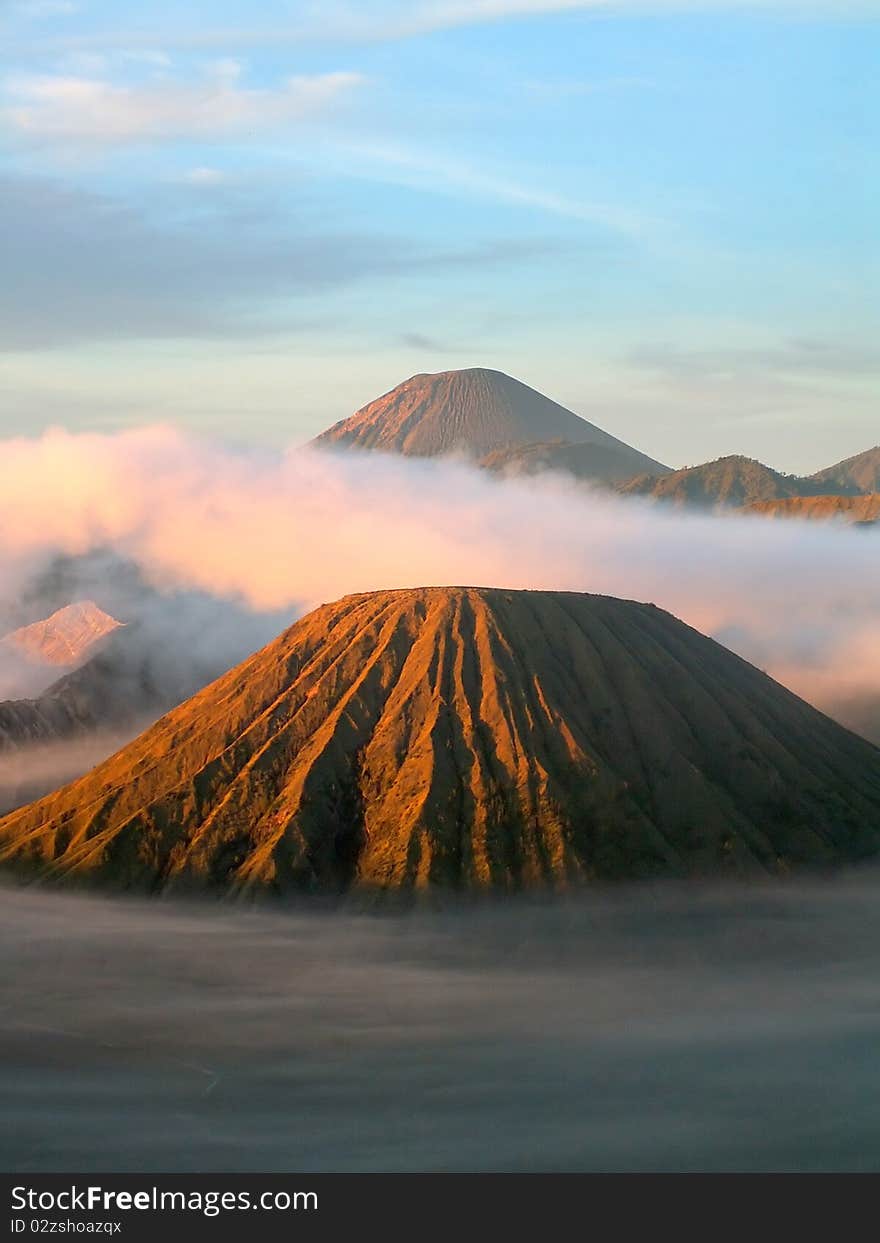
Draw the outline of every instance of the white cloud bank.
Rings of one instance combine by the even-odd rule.
[[[152,45],[160,39],[163,46],[196,49],[219,48],[239,50],[250,47],[326,43],[370,44],[427,36],[437,32],[504,22],[570,15],[640,17],[704,13],[782,16],[797,19],[814,17],[871,18],[880,13],[880,0],[359,0],[358,5],[338,0],[322,0],[322,4],[291,3],[282,23],[254,25],[253,6],[240,5],[238,11],[226,9],[224,26],[217,23],[215,7],[203,6],[201,23],[198,10],[189,5],[181,21],[179,4],[166,16],[157,13],[153,25],[161,35],[124,27],[56,39],[53,46],[70,49],[105,48],[131,49]]]
[[[211,72],[194,81],[182,81],[163,74],[139,84],[120,84],[98,77],[50,75],[19,75],[8,78],[3,86],[7,102],[0,115],[15,133],[31,139],[102,145],[187,138],[204,140],[277,127],[320,117],[365,81],[361,75],[347,71],[291,76],[275,88],[249,88],[241,84],[238,63],[230,61],[217,63]]]
[[[297,613],[350,592],[425,584],[467,584],[590,591],[654,602],[722,641],[819,706],[867,693],[880,695],[880,577],[875,573],[880,540],[873,532],[748,518],[683,516],[646,505],[593,494],[561,479],[498,482],[463,465],[295,450],[279,456],[238,452],[159,426],[113,435],[74,435],[61,431],[0,444],[0,594],[12,599],[35,568],[54,552],[80,553],[108,546],[133,559],[162,587],[185,587],[243,601],[256,610]]]

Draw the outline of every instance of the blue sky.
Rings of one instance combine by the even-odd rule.
[[[224,437],[300,441],[414,372],[482,364],[507,371],[673,465],[741,451],[794,471],[814,468],[877,443],[880,88],[876,73],[880,0],[743,3],[528,0],[395,0],[248,5],[80,0],[0,0],[0,175],[6,276],[0,319],[0,432],[35,432],[49,424],[106,429],[162,418]]]

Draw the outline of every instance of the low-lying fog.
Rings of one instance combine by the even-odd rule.
[[[577,896],[552,904],[520,901],[439,912],[376,914],[303,908],[271,912],[8,888],[0,896],[0,972],[7,992],[0,1028],[0,1087],[4,1108],[0,1169],[30,1171],[280,1171],[873,1170],[880,1167],[880,1106],[875,1085],[880,1022],[880,876],[869,873],[831,880],[728,890],[663,886]]]
[[[0,753],[0,815],[42,797],[61,786],[82,776],[136,737],[150,722],[146,721],[132,724],[126,732],[100,731],[70,741],[34,744]]]

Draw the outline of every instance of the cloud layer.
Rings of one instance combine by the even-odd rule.
[[[141,84],[118,84],[102,78],[53,75],[18,75],[5,83],[7,104],[0,114],[9,126],[25,137],[57,142],[106,145],[127,142],[192,139],[207,140],[273,129],[320,116],[364,81],[360,74],[347,71],[292,76],[273,89],[241,86],[237,61],[224,61],[216,63],[208,74],[195,81],[177,81],[163,74]]]
[[[0,529],[2,536],[3,594],[12,598],[49,554],[108,547],[137,562],[164,589],[189,589],[243,602],[256,611],[288,610],[291,615],[350,592],[414,585],[451,583],[591,591],[654,602],[734,649],[819,705],[880,691],[880,651],[875,624],[880,608],[876,537],[870,532],[758,520],[683,516],[585,491],[558,477],[523,483],[494,481],[464,465],[294,450],[278,456],[233,450],[154,426],[112,436],[49,433],[40,439],[6,441],[0,456]]]
[[[333,41],[366,44],[422,37],[433,33],[497,23],[571,15],[626,16],[665,16],[692,12],[721,14],[746,9],[749,13],[798,18],[820,16],[871,18],[880,11],[878,0],[740,0],[363,0],[356,5],[339,0],[325,0],[319,5],[294,1],[282,22],[255,24],[251,7],[228,5],[223,25],[218,21],[217,6],[198,3],[182,7],[157,0],[148,31],[121,16],[115,29],[59,35],[49,46],[136,48],[156,44],[155,29],[162,27],[161,41],[165,46],[188,49],[295,45]],[[50,3],[26,5],[31,17],[50,16]],[[64,5],[64,12],[72,13],[74,6]],[[59,3],[55,15],[62,15]]]
[[[0,176],[0,233],[9,240],[3,274],[16,295],[0,306],[0,351],[133,339],[263,338],[279,331],[305,330],[338,318],[340,311],[320,303],[321,296],[372,278],[437,277],[444,272],[511,267],[554,254],[552,244],[540,238],[517,241],[495,238],[463,246],[438,245],[395,233],[336,227],[326,219],[320,202],[305,196],[290,219],[244,192],[227,194],[209,168],[196,168],[177,197],[170,193],[161,218],[110,197],[37,176]],[[218,200],[205,207],[191,200],[210,183]]]

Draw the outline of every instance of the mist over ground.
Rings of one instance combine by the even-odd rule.
[[[677,512],[591,490],[559,474],[524,480],[497,480],[462,463],[296,449],[281,454],[223,445],[160,426],[107,435],[50,432],[39,438],[6,440],[0,458],[0,597],[8,614],[24,598],[33,609],[33,585],[59,555],[88,560],[98,549],[136,568],[133,581],[145,581],[158,601],[164,651],[185,666],[215,649],[232,664],[309,608],[351,592],[432,584],[463,584],[590,591],[655,602],[733,649],[806,698],[847,722],[848,704],[859,702],[851,721],[871,733],[873,696],[880,693],[878,538],[876,532],[838,526]],[[123,613],[128,604],[121,578],[115,603]],[[146,611],[140,596],[130,611]]]
[[[592,891],[547,903],[520,901],[381,915],[311,906],[271,911],[7,889],[0,904],[0,970],[7,994],[0,1025],[0,1081],[6,1122],[0,1142],[0,1165],[8,1171],[284,1171],[869,1170],[880,1166],[880,1109],[875,1088],[880,1019],[880,876],[871,872],[824,880],[743,887],[665,886]]]
[[[67,783],[79,778],[134,739],[152,722],[148,720],[133,721],[126,729],[100,730],[67,740],[44,742],[0,752],[0,815],[40,798]]]

